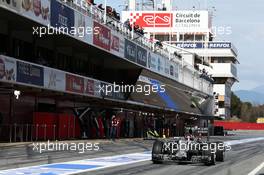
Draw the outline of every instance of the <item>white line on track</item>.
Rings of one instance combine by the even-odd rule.
[[[264,162],[261,164],[249,173],[248,175],[256,175],[263,167],[264,169]]]

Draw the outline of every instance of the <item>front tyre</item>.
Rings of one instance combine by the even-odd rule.
[[[155,164],[161,164],[163,160],[163,148],[164,142],[160,141],[161,140],[156,140],[153,145],[152,150],[152,162]]]
[[[211,153],[210,159],[208,163],[207,164],[211,166],[211,165],[215,165],[216,163],[216,154],[215,153]]]
[[[214,153],[209,154],[211,155],[207,155],[209,156],[207,162],[205,162],[205,165],[209,166],[216,165],[216,154]]]

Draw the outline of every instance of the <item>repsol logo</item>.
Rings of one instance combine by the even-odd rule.
[[[230,43],[210,43],[209,46],[209,48],[231,48],[231,47]]]
[[[181,44],[176,44],[177,47],[184,48],[196,48],[197,46],[197,44],[193,43],[185,43]]]

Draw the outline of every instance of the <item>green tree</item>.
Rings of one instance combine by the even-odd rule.
[[[240,118],[244,121],[248,122],[252,122],[252,115],[254,111],[251,103],[247,102],[243,102],[245,103],[242,103],[241,108],[241,116]]]
[[[242,103],[239,97],[237,96],[232,92],[231,95],[231,116],[237,116],[239,119],[241,116],[241,109]]]

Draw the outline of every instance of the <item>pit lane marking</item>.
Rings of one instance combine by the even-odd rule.
[[[38,166],[20,168],[16,169],[12,169],[0,171],[0,175],[13,175],[17,174],[22,175],[28,174],[35,175],[69,175],[79,173],[92,171],[113,167],[136,163],[145,161],[149,161],[151,158],[151,153],[149,150],[148,152],[138,153],[127,154],[114,156],[104,157],[95,158],[76,161],[58,163],[50,164],[46,164]]]

